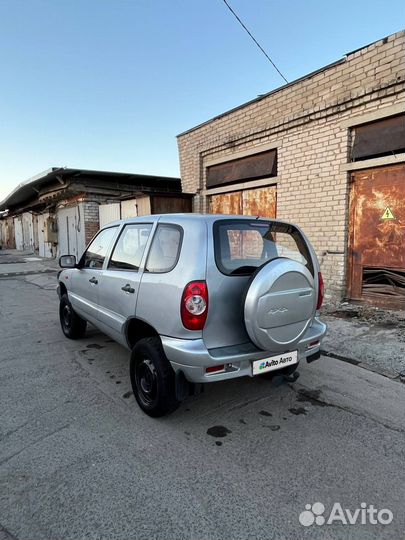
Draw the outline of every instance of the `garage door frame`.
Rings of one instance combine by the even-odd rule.
[[[386,295],[381,294],[381,298],[375,295],[371,297],[363,293],[363,289],[362,273],[364,267],[377,268],[382,267],[381,262],[378,266],[375,261],[370,261],[365,265],[362,259],[362,246],[358,246],[355,237],[356,210],[358,203],[358,184],[356,184],[356,177],[359,177],[358,182],[361,182],[361,176],[370,175],[376,172],[380,173],[389,172],[390,169],[394,170],[403,169],[404,163],[394,165],[390,165],[379,167],[370,167],[364,166],[364,169],[351,172],[350,181],[348,244],[347,285],[347,297],[354,301],[389,308],[400,309],[404,309],[404,302],[403,298]],[[403,271],[403,268],[395,265],[383,264],[387,269]],[[380,210],[382,215],[385,208],[381,207]],[[361,231],[358,231],[359,236]]]

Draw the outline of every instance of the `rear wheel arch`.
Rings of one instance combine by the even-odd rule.
[[[129,348],[132,350],[135,345],[142,339],[152,337],[159,337],[159,334],[154,327],[149,324],[141,319],[134,317],[128,319],[125,325],[124,334],[125,332],[125,338]]]

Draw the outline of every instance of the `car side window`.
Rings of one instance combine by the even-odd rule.
[[[124,227],[113,250],[108,266],[109,269],[138,271],[145,248],[152,226],[152,224],[129,224]]]
[[[101,269],[103,265],[106,255],[112,240],[117,230],[117,227],[112,227],[105,229],[101,230],[93,240],[87,249],[83,256],[83,267],[86,268],[97,269]]]
[[[182,237],[182,231],[180,227],[173,225],[163,224],[159,224],[155,233],[149,253],[146,265],[146,272],[162,273],[171,271],[176,265],[178,260]]]

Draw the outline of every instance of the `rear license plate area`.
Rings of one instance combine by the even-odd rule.
[[[252,374],[257,375],[283,368],[298,363],[298,351],[293,351],[283,354],[277,355],[267,358],[261,360],[253,361],[252,366]]]

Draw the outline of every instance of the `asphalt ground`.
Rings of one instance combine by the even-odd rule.
[[[131,392],[128,370],[129,353],[97,330],[90,328],[84,340],[68,341],[59,328],[55,274],[46,273],[0,279],[0,538],[37,539],[304,539],[308,538],[353,539],[402,539],[405,531],[403,506],[405,493],[404,444],[405,384],[328,356],[312,364],[299,366],[300,377],[295,384],[275,384],[261,378],[248,378],[207,385],[203,394],[186,400],[172,416],[156,420],[141,413]],[[307,504],[322,502],[326,518],[335,502],[353,511],[363,503],[393,512],[391,524],[330,524],[303,526],[298,519]]]

